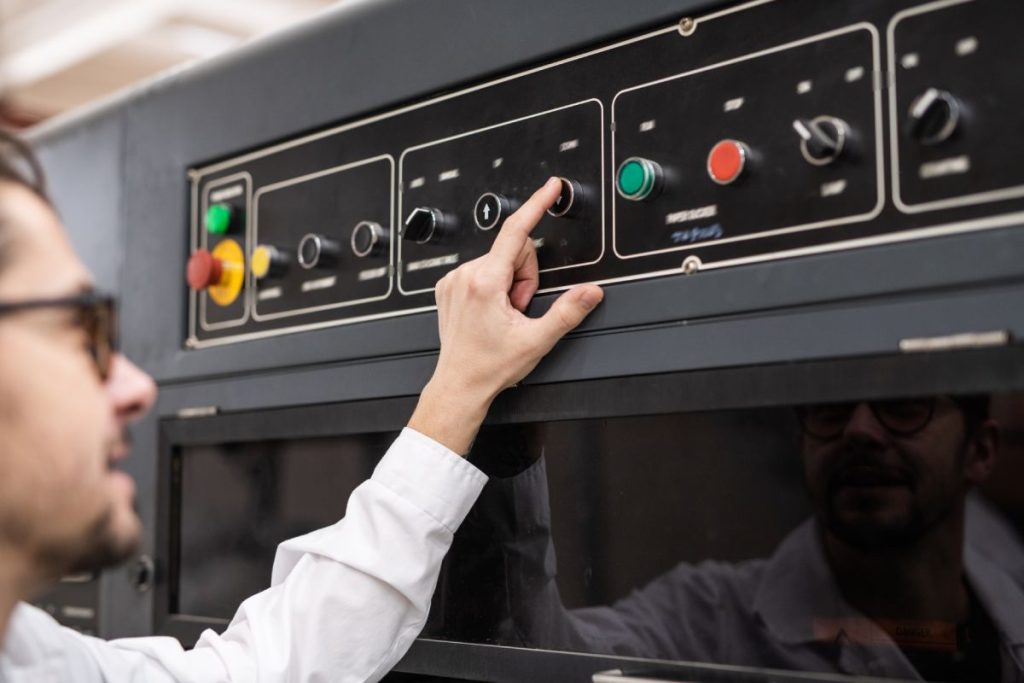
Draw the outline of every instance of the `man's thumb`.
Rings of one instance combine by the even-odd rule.
[[[579,285],[564,293],[555,301],[545,315],[539,319],[552,345],[563,336],[578,326],[594,309],[603,300],[604,292],[598,285]]]

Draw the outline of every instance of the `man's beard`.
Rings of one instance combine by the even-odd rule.
[[[919,507],[915,504],[903,519],[884,522],[862,518],[851,520],[846,519],[837,509],[838,504],[834,496],[830,496],[824,520],[825,528],[835,537],[846,545],[864,552],[881,552],[911,547],[921,540],[934,525],[937,520],[929,522]]]
[[[912,469],[907,463],[885,458],[871,447],[866,448],[851,443],[842,455],[844,462],[833,473],[829,480],[823,522],[826,529],[837,539],[851,547],[866,552],[884,552],[910,547],[916,544],[951,511],[952,506],[926,513],[916,495],[917,481]],[[845,501],[846,511],[840,510],[843,490],[856,492],[859,486],[865,483],[865,478],[880,486],[906,487],[909,497],[906,507],[898,513],[870,508],[883,504],[870,498],[874,495],[885,495],[879,493],[871,494],[869,484],[862,492],[861,509],[856,509],[856,502]]]
[[[46,568],[46,573],[57,577],[69,574],[99,571],[122,563],[135,553],[141,540],[135,535],[129,538],[117,538],[112,523],[113,510],[109,509],[102,514],[86,529],[74,544],[51,545],[40,549],[38,556],[41,566]]]

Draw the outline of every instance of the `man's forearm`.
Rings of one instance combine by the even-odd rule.
[[[463,387],[454,386],[441,380],[433,379],[425,387],[408,426],[443,445],[452,451],[463,456],[467,454],[483,420],[493,397],[489,396],[479,396]]]

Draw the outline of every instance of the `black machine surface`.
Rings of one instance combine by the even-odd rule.
[[[273,549],[282,539],[332,522],[407,419],[437,354],[432,288],[442,274],[487,250],[503,218],[549,175],[563,177],[563,197],[536,229],[542,291],[531,311],[539,314],[559,291],[582,281],[606,284],[606,303],[518,388],[501,395],[469,457],[493,478],[451,548],[424,634],[392,676],[396,681],[851,680],[850,676],[997,681],[992,669],[1024,655],[1024,478],[1024,356],[1017,340],[1024,329],[1024,103],[1019,83],[1021,4],[1014,0],[807,0],[595,2],[352,2],[225,59],[159,80],[99,109],[35,133],[70,233],[103,283],[121,294],[125,350],[160,381],[156,413],[137,427],[133,463],[147,535],[140,561],[96,577],[73,577],[45,604],[70,624],[108,636],[170,634],[192,643],[203,628],[224,626],[241,598],[267,585]],[[911,499],[924,517],[948,501],[950,477],[988,453],[996,462],[990,477],[979,477],[948,545],[966,556],[971,618],[961,623],[916,618],[894,602],[868,623],[840,607],[866,589],[824,545],[822,530],[860,537],[868,559],[908,551],[915,538],[844,522],[844,512]],[[859,425],[894,440],[883,464],[870,449],[835,447],[834,425]],[[808,606],[803,622],[770,598]],[[928,605],[948,590],[935,582]]]
[[[1011,112],[1019,89],[1008,70],[991,67],[1006,62],[1020,8],[1010,3],[998,9],[962,3],[915,6],[894,14],[891,2],[858,7],[792,1],[704,16],[683,27],[675,24],[494,80],[192,170],[192,264],[199,273],[190,298],[188,343],[191,347],[429,309],[433,285],[444,273],[484,252],[501,220],[549,174],[564,177],[564,202],[535,231],[545,291],[588,281],[612,282],[696,272],[801,255],[975,231],[1012,222],[1024,196],[1024,178],[1014,162],[1021,144]],[[238,257],[236,277],[226,273]]]

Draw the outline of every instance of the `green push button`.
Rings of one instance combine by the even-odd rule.
[[[635,201],[639,201],[650,197],[658,189],[662,175],[660,166],[650,160],[637,157],[631,157],[623,162],[620,166],[617,175],[617,191],[623,198]]]
[[[206,229],[210,234],[217,235],[223,235],[227,233],[230,227],[232,218],[233,211],[230,205],[222,203],[218,203],[208,207],[205,217],[205,225]]]

